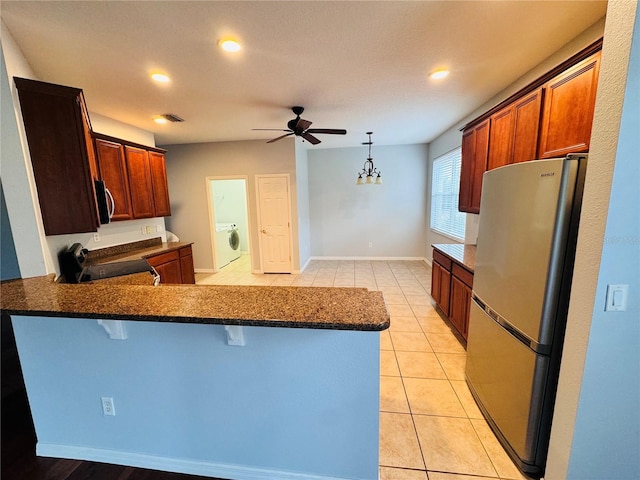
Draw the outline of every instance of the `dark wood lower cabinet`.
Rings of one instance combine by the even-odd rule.
[[[467,339],[473,279],[473,273],[465,267],[434,249],[432,265],[432,274],[431,295],[437,305],[447,317],[450,322],[465,340]]]
[[[195,277],[192,250],[190,245],[185,247],[155,256],[148,257],[147,260],[159,275],[161,284],[195,284]]]
[[[179,252],[182,278],[182,284],[195,284],[195,278],[193,258],[191,247],[181,249]]]
[[[445,315],[449,315],[450,284],[450,272],[437,262],[434,259],[432,266],[432,282],[431,286],[432,290],[431,294],[437,304],[444,313]]]
[[[467,338],[471,296],[472,289],[455,276],[451,276],[450,307],[449,319],[454,326],[466,341]]]

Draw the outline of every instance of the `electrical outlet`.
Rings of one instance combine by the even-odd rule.
[[[146,234],[146,229],[145,227],[141,227],[141,234],[144,235]]]
[[[114,402],[112,397],[101,397],[103,413],[103,415],[108,416],[116,416]]]
[[[146,230],[146,234],[151,234],[152,232],[152,227],[149,225],[148,224],[145,228]]]
[[[370,241],[368,244],[369,248],[373,248],[373,242]]]
[[[100,237],[98,233],[94,233],[93,236],[93,238],[94,242],[98,242],[100,241]]]
[[[155,226],[156,232],[161,232],[162,230],[162,229],[161,225],[157,225]]]

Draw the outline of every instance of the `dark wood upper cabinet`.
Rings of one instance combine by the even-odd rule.
[[[539,88],[526,96],[520,100],[516,101],[513,107],[514,113],[514,124],[513,149],[510,163],[516,163],[533,160],[537,158],[537,146],[543,98],[543,89]]]
[[[18,90],[21,109],[42,216],[45,234],[50,235],[95,232],[99,226],[99,218],[93,180],[97,178],[97,170],[91,137],[91,129],[81,89],[57,85],[15,77],[15,83]]]
[[[539,158],[551,158],[573,153],[585,152],[589,150],[589,145],[599,72],[600,58],[600,51],[591,57],[579,63],[565,72],[559,75],[545,85],[545,98],[538,154]]]
[[[164,154],[150,150],[149,155],[149,160],[153,192],[155,217],[166,216],[170,216],[171,214],[168,187]]]
[[[149,218],[155,216],[155,211],[153,197],[151,193],[153,191],[148,151],[141,148],[125,145],[125,155],[133,213],[135,218]]]
[[[487,165],[487,170],[491,170],[508,164],[512,162],[515,119],[514,107],[510,106],[493,115],[490,119],[490,126],[489,145]]]
[[[514,163],[536,159],[536,152],[542,104],[542,89],[540,88],[494,114],[490,118],[490,131],[487,170],[489,170]]]
[[[113,221],[166,216],[171,216],[168,186],[166,172],[164,150],[135,143],[98,133],[93,133],[99,159],[101,177],[112,194],[116,205]]]
[[[459,196],[459,210],[464,212],[479,213],[482,182],[482,176],[486,170],[487,166],[487,157],[489,141],[489,121],[488,119],[463,134],[461,169],[461,178]]]
[[[129,220],[133,219],[133,212],[131,204],[128,178],[123,145],[112,141],[96,138],[95,143],[100,175],[110,193],[113,198],[114,208],[112,219],[114,221]]]
[[[459,200],[459,210],[468,213],[479,213],[481,195],[482,177],[485,171],[513,163],[562,156],[571,153],[588,152],[596,96],[602,41],[599,40],[556,67],[529,85],[475,119],[463,128],[462,145],[462,157]]]
[[[459,206],[459,211],[466,212],[470,209],[471,203],[471,184],[473,176],[474,164],[473,165],[474,160],[475,132],[473,128],[463,132],[462,143],[461,168],[459,194],[458,204]]]

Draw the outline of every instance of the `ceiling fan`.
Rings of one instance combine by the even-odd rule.
[[[287,129],[252,129],[255,130],[261,130],[280,131],[289,132],[285,134],[270,140],[266,143],[272,143],[291,135],[299,136],[306,140],[310,143],[314,145],[321,143],[321,141],[311,134],[331,134],[344,135],[348,132],[344,129],[317,129],[319,128],[310,129],[312,122],[299,117],[304,112],[304,107],[298,106],[293,106],[292,110],[296,117],[287,123]]]

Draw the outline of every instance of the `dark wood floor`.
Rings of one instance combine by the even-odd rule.
[[[15,350],[15,343],[11,343],[13,335],[3,317],[2,342],[2,391],[1,414],[1,468],[0,479],[5,480],[180,480],[212,480],[211,477],[194,476],[92,462],[39,457],[35,456],[35,447],[36,439]]]

